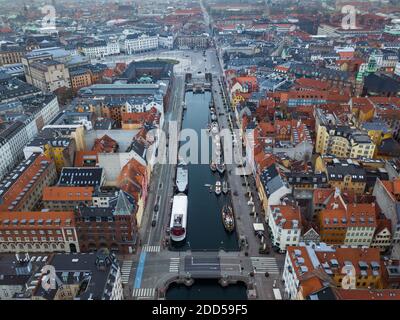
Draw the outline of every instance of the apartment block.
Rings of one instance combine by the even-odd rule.
[[[18,212],[2,211],[0,214],[0,252],[79,252],[79,244],[75,226],[74,213],[66,211],[60,212],[22,211]]]
[[[0,211],[30,211],[34,209],[38,202],[38,201],[42,199],[43,188],[52,184],[58,179],[54,162],[50,159],[40,154],[33,154],[30,158],[22,162],[0,182]]]
[[[300,208],[294,205],[273,205],[269,206],[268,221],[268,225],[270,229],[272,238],[272,244],[278,247],[282,251],[286,251],[287,246],[293,246],[298,244],[300,239],[301,231],[301,217]]]
[[[335,288],[342,288],[341,284],[344,278],[347,274],[345,270],[349,270],[354,276],[348,283],[356,289],[382,289],[384,280],[380,257],[379,249],[375,248],[363,249],[365,248],[335,248],[322,243],[318,246],[312,245],[300,245],[287,248],[283,274],[283,278],[285,285],[285,293],[286,297],[293,300],[302,299],[302,295],[300,289],[303,283],[313,278],[319,281],[330,284]]]

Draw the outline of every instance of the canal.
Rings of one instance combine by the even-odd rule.
[[[172,250],[215,251],[222,249],[226,251],[234,251],[239,250],[237,232],[228,233],[224,228],[221,217],[221,210],[224,204],[231,201],[230,196],[222,194],[218,196],[206,185],[215,185],[216,181],[225,178],[217,172],[213,173],[210,169],[209,164],[201,164],[200,141],[197,164],[189,163],[188,168],[189,184],[188,191],[188,212],[187,235],[185,241],[179,244],[173,243]],[[242,284],[230,285],[224,288],[218,284],[217,280],[203,279],[196,279],[195,283],[189,287],[182,284],[173,283],[168,289],[166,295],[166,300],[247,300],[246,286]],[[182,129],[193,129],[201,138],[201,130],[206,128],[209,122],[209,106],[212,96],[211,92],[207,91],[201,94],[185,93],[185,100],[187,109],[184,113]],[[209,156],[211,159],[211,137],[209,137]],[[187,139],[182,145],[186,143]]]
[[[209,164],[200,164],[201,155],[200,150],[201,143],[199,141],[198,164],[188,164],[189,187],[188,188],[188,214],[187,233],[186,240],[180,244],[172,244],[172,249],[179,250],[185,250],[189,249],[193,251],[203,250],[210,251],[216,251],[222,249],[226,251],[234,251],[239,250],[238,243],[238,239],[236,231],[228,234],[223,225],[221,215],[221,210],[224,204],[231,201],[230,196],[222,194],[218,196],[205,185],[214,185],[218,179],[222,181],[223,177],[217,172],[213,173],[210,169]],[[182,124],[182,129],[188,128],[196,131],[199,137],[201,137],[201,130],[206,128],[209,122],[209,104],[212,97],[212,93],[208,91],[200,94],[195,94],[189,91],[185,95],[185,100],[187,108],[184,114],[184,118]],[[210,142],[209,154],[211,158],[211,137]],[[187,142],[182,142],[181,145],[185,144]]]
[[[192,286],[188,287],[183,284],[177,284],[175,283],[170,286],[167,292],[166,297],[167,300],[247,300],[246,286],[243,284],[230,285],[227,287],[223,287],[218,284],[216,280],[203,279],[201,280],[196,280]]]

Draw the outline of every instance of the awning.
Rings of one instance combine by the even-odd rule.
[[[264,231],[264,227],[263,223],[253,223],[254,230],[257,232],[260,231]]]

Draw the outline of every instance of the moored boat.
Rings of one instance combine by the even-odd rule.
[[[172,240],[176,242],[182,241],[186,238],[187,214],[187,209],[188,199],[185,194],[179,194],[174,196],[170,223],[170,235]]]
[[[187,191],[188,183],[188,170],[185,164],[184,163],[180,163],[177,168],[176,181],[176,185],[178,192],[183,193]]]
[[[214,122],[212,122],[211,127],[211,132],[214,134],[218,134],[219,132],[219,128],[218,123]]]
[[[215,163],[213,161],[212,163],[211,161],[210,166],[211,171],[215,172],[217,169],[217,167]]]
[[[234,230],[235,226],[234,216],[233,211],[231,206],[227,205],[225,205],[222,209],[221,214],[222,212],[222,218],[223,224],[225,228],[228,232],[232,232]]]
[[[217,171],[221,174],[223,174],[225,171],[225,165],[222,161],[222,163],[218,163],[216,164],[217,168]]]
[[[220,195],[222,190],[221,184],[222,183],[218,180],[215,185],[215,193],[216,195]]]

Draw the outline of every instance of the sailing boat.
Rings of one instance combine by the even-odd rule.
[[[234,230],[235,226],[234,216],[232,208],[228,205],[225,205],[222,209],[221,213],[222,215],[222,220],[225,228],[228,232],[232,232]]]

